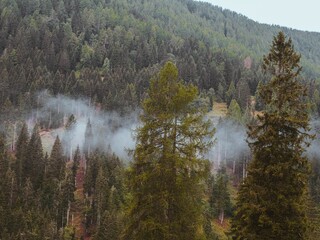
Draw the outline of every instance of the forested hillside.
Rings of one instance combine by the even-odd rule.
[[[185,0],[0,0],[0,240],[36,239],[73,240],[80,239],[143,240],[147,239],[176,240],[259,239],[296,239],[317,239],[320,233],[320,154],[318,150],[320,127],[320,33],[299,31],[282,27],[256,23],[246,17],[207,3]],[[258,228],[256,222],[264,223]],[[247,131],[251,141],[247,142]]]
[[[226,94],[230,86],[242,90],[244,99],[250,95],[254,95],[258,82],[263,80],[259,67],[261,57],[267,50],[273,35],[279,31],[279,27],[259,24],[235,13],[215,7],[206,3],[194,2],[190,0],[163,1],[113,0],[100,1],[78,0],[66,1],[60,0],[12,0],[0,0],[0,46],[1,102],[5,102],[1,112],[10,115],[13,111],[9,108],[30,109],[36,105],[34,93],[47,88],[53,94],[60,93],[75,97],[85,96],[102,105],[103,109],[126,111],[139,105],[151,76],[158,70],[162,62],[169,59],[173,60],[178,66],[181,76],[185,81],[194,83],[204,92],[221,100],[230,102]],[[317,79],[320,72],[320,34],[292,30],[283,28],[284,32],[291,36],[296,48],[302,55],[305,76],[312,80]],[[245,108],[246,103],[242,103],[240,107]],[[247,101],[237,99],[238,103]]]

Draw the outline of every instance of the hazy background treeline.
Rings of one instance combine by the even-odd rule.
[[[1,13],[0,18],[0,81],[1,89],[0,100],[5,103],[0,110],[8,116],[16,110],[27,110],[36,106],[37,102],[34,93],[40,90],[47,89],[54,94],[60,93],[74,97],[85,96],[108,110],[129,111],[139,105],[152,75],[159,70],[160,64],[169,59],[173,60],[178,66],[181,76],[187,82],[193,82],[208,98],[231,102],[232,98],[236,99],[243,111],[246,107],[248,96],[254,95],[259,81],[264,80],[259,68],[261,56],[267,51],[273,35],[279,31],[280,27],[259,24],[241,15],[208,4],[189,0],[171,1],[106,0],[96,1],[74,0],[69,1],[57,0],[15,0],[11,1],[0,0]],[[285,33],[292,37],[296,50],[302,53],[304,76],[312,80],[316,79],[320,71],[319,33],[313,33],[281,28]],[[312,85],[310,98],[319,98],[319,92],[313,93],[318,86],[312,81],[307,83]],[[230,89],[229,94],[225,93]]]
[[[316,117],[320,112],[320,87],[318,82],[320,70],[320,34],[300,31],[257,23],[241,15],[205,3],[184,0],[0,0],[0,112],[2,127],[6,136],[0,143],[0,201],[0,231],[2,239],[74,239],[79,236],[79,228],[96,239],[119,239],[123,221],[123,205],[127,196],[125,185],[125,166],[122,162],[124,139],[132,143],[129,129],[122,124],[122,120],[140,106],[145,96],[151,77],[155,75],[167,60],[173,61],[178,67],[180,76],[185,82],[195,84],[200,90],[199,99],[193,104],[206,105],[209,112],[214,102],[226,103],[228,121],[215,119],[217,130],[216,134],[217,142],[208,157],[215,162],[214,170],[206,183],[206,196],[208,202],[204,227],[207,239],[218,239],[225,237],[222,229],[228,229],[228,218],[232,215],[236,188],[246,175],[247,164],[251,157],[245,142],[245,124],[253,121],[252,116],[263,107],[256,92],[260,82],[266,81],[269,77],[263,75],[260,66],[262,55],[267,53],[273,37],[280,29],[292,38],[296,50],[301,53],[303,69],[301,80],[308,88],[309,112]],[[310,181],[311,202],[310,215],[318,229],[320,194],[320,163],[316,140],[310,153],[313,169]],[[47,155],[42,146],[39,129],[62,128],[79,141],[78,130],[80,125],[82,146],[68,146],[72,141],[68,137],[57,139]],[[102,151],[94,149],[88,142],[97,141],[97,133],[102,134],[95,145],[111,145]],[[114,136],[119,132],[120,138],[109,138],[104,142],[99,140],[105,137],[102,127]],[[316,134],[320,131],[319,123],[315,120],[312,125]],[[85,107],[94,117],[81,113]],[[114,117],[108,118],[110,111],[118,112]],[[31,119],[28,126],[23,125],[26,118]],[[118,154],[113,145],[122,146]],[[76,225],[79,217],[85,226]],[[84,99],[87,105],[83,107],[82,102],[74,99]],[[131,121],[130,126],[136,126],[136,121]],[[34,122],[39,122],[32,132]],[[12,148],[8,151],[8,139]],[[43,96],[43,89],[49,90]],[[62,109],[67,104],[68,110]]]

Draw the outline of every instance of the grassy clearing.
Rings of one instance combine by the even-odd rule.
[[[214,102],[213,104],[212,111],[211,110],[208,114],[208,116],[213,117],[225,117],[227,113],[227,104],[223,102],[223,103]]]

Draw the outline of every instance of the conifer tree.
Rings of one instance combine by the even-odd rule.
[[[39,131],[39,126],[36,124],[34,127],[28,146],[27,159],[27,165],[29,165],[25,168],[29,171],[26,171],[26,177],[29,177],[33,185],[34,189],[36,189],[40,186],[43,179],[44,169],[45,169],[42,144]]]
[[[195,109],[190,103],[197,97],[197,88],[191,85],[184,85],[178,77],[178,70],[172,62],[167,62],[157,75],[151,81],[151,85],[148,92],[148,96],[143,102],[144,113],[140,116],[143,126],[138,129],[136,148],[134,154],[134,161],[131,167],[129,186],[132,198],[128,208],[127,217],[128,221],[124,234],[124,239],[164,239],[191,239],[197,239],[203,235],[202,225],[203,221],[202,208],[204,189],[204,180],[208,174],[208,163],[200,157],[210,144],[210,141],[202,141],[206,138],[210,138],[214,135],[209,123],[203,120],[204,110]]]
[[[230,216],[231,209],[231,205],[230,196],[228,189],[228,177],[226,172],[226,168],[227,167],[223,166],[218,170],[218,172],[216,176],[213,188],[213,192],[210,201],[211,204],[216,216],[218,217],[221,224],[223,224],[225,216],[225,215],[229,215]]]
[[[65,130],[64,135],[62,139],[62,143],[64,147],[65,152],[65,156],[69,157],[69,160],[72,161],[72,155],[73,151],[72,147],[72,143],[74,136],[74,135],[73,131],[75,127],[77,122],[75,116],[72,114],[71,114],[65,126]]]
[[[261,86],[259,94],[266,108],[263,115],[259,116],[258,124],[249,128],[249,136],[250,146],[253,153],[253,159],[249,166],[248,175],[239,191],[236,208],[235,216],[232,223],[232,230],[234,239],[304,239],[307,227],[306,208],[306,199],[309,169],[309,163],[303,153],[310,137],[308,133],[309,128],[307,110],[303,98],[306,94],[306,89],[297,79],[301,69],[299,62],[301,56],[294,51],[291,39],[287,40],[284,33],[280,32],[274,39],[269,54],[264,57],[263,68],[265,72],[271,74],[272,78],[265,85]]]
[[[75,192],[74,184],[72,176],[72,173],[70,169],[66,169],[65,176],[63,180],[60,183],[59,191],[57,195],[58,209],[59,217],[57,223],[58,221],[58,226],[64,227],[68,224],[70,216],[69,213],[70,213],[71,203],[75,200],[74,197],[74,190]]]
[[[97,230],[95,237],[94,235],[94,240],[100,240],[109,239],[116,240],[120,239],[121,226],[121,217],[118,212],[114,211],[105,211],[102,217],[100,226]]]
[[[3,233],[5,228],[4,227],[7,220],[6,218],[7,216],[7,212],[6,207],[7,209],[6,203],[8,199],[8,196],[6,196],[5,187],[5,181],[2,181],[6,178],[6,174],[9,169],[9,164],[8,157],[5,150],[5,142],[2,136],[0,134],[0,179],[3,179],[0,181],[0,238],[4,237],[3,236],[2,232]]]
[[[91,145],[93,144],[91,143],[93,139],[92,126],[89,118],[86,126],[85,137],[85,139],[83,147],[83,151],[86,157],[88,158],[88,157],[93,149],[92,149]]]
[[[81,155],[79,146],[77,146],[77,148],[74,154],[72,167],[71,168],[72,172],[72,176],[74,184],[74,187],[76,187],[76,177],[78,169],[80,165]]]
[[[63,153],[63,151],[59,136],[57,136],[53,146],[52,149],[50,157],[48,162],[47,171],[47,176],[50,178],[54,178],[58,180],[62,180],[64,178],[65,168],[65,159]]]
[[[227,102],[228,106],[232,100],[236,97],[236,88],[233,80],[230,84],[228,90],[226,93]]]
[[[95,185],[95,200],[97,216],[97,228],[99,228],[101,224],[101,220],[103,213],[103,209],[104,209],[106,204],[105,204],[108,198],[109,192],[109,190],[107,186],[107,178],[104,170],[102,166],[100,166],[98,172]]]
[[[236,123],[240,123],[242,119],[242,112],[240,107],[236,100],[232,99],[232,100],[229,106],[228,110],[227,117]]]
[[[28,128],[26,124],[27,123],[24,123],[20,132],[16,145],[16,160],[14,168],[15,172],[17,176],[18,186],[21,187],[23,183],[26,178],[27,164],[27,154],[29,138],[28,132]]]

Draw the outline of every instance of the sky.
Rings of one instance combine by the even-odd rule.
[[[309,31],[320,32],[320,0],[302,0],[304,1],[296,0],[227,0],[200,0],[202,1],[209,2],[222,8],[231,10],[246,16],[251,19],[261,23],[273,24],[287,27],[300,30]]]

